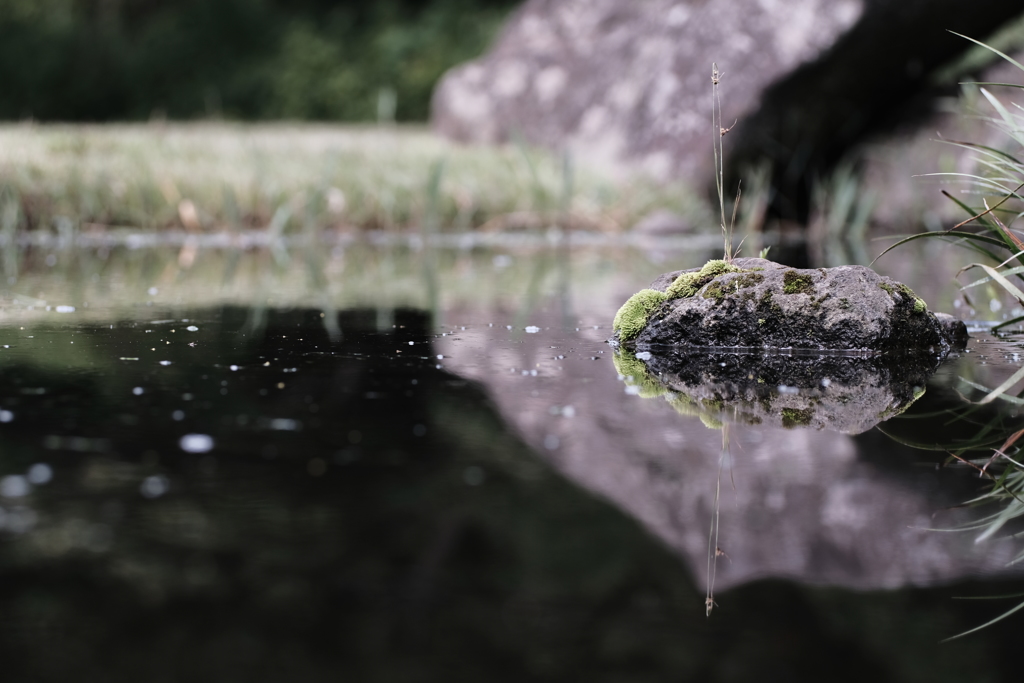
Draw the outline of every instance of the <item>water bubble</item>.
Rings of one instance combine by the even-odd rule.
[[[158,293],[158,288],[154,287],[150,287],[147,291],[148,295],[151,296],[156,296]]]
[[[186,329],[193,332],[200,330],[197,326],[193,325],[189,325]]]
[[[416,343],[413,341],[409,341],[408,344],[410,346],[412,346]]]
[[[992,312],[996,312],[1002,309],[1002,303],[997,299],[992,299],[989,303],[989,307]]]
[[[144,479],[140,486],[140,492],[144,497],[152,499],[159,497],[168,492],[170,485],[168,478],[162,475],[152,475]]]
[[[239,366],[237,365],[233,365],[229,366],[229,368],[231,371],[235,371],[239,370]]]
[[[70,313],[75,312],[76,308],[74,306],[66,305],[57,305],[54,310],[59,313]]]
[[[625,393],[629,395],[640,395],[640,387],[631,385],[625,387]]]
[[[435,357],[439,360],[441,360],[445,357],[443,355],[439,354]]]
[[[53,474],[52,468],[48,464],[42,463],[34,463],[29,469],[26,476],[28,481],[34,485],[40,485],[45,484],[52,480]]]
[[[297,431],[299,428],[299,422],[293,419],[283,418],[275,418],[270,421],[270,427],[272,430],[285,431]]]
[[[163,361],[159,361],[159,364],[163,366],[168,366],[172,364],[172,361],[168,360],[161,360]]]
[[[540,332],[540,328],[536,326],[528,326],[525,328],[525,332],[530,334],[534,334]]]
[[[214,441],[211,436],[204,434],[186,434],[179,439],[179,447],[183,450],[190,453],[204,453],[213,449],[214,445]]]
[[[652,355],[649,351],[641,351],[643,352],[636,353],[635,356],[637,359],[646,361],[651,359]]]
[[[823,378],[820,382],[821,386],[826,388],[830,386],[832,381],[828,378]]]
[[[8,410],[0,409],[0,423],[6,423],[11,422],[14,418],[14,413]]]
[[[184,411],[180,410],[176,410],[172,412],[172,419],[176,421],[180,421],[184,419],[185,415]]]
[[[562,415],[567,418],[571,418],[575,416],[576,412],[574,406],[569,405],[562,408]]]
[[[0,496],[8,498],[16,498],[26,496],[31,490],[31,486],[28,479],[24,476],[20,475],[8,475],[0,479]]]
[[[132,391],[133,394],[137,396],[141,395],[144,393],[144,389],[141,387],[134,387]]]

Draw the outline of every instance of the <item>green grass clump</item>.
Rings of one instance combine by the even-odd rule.
[[[737,272],[742,272],[740,268],[732,265],[723,260],[710,260],[699,271],[684,273],[678,276],[665,292],[669,298],[686,298],[694,296],[699,290],[718,276],[724,273]]]
[[[669,298],[667,294],[653,289],[643,289],[632,296],[617,312],[613,321],[613,331],[619,334],[620,341],[627,341],[636,337],[645,326],[651,313]]]

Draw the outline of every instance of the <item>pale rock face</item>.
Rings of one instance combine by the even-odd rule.
[[[725,140],[728,172],[742,174],[744,168],[768,158],[776,185],[788,203],[802,206],[807,180],[827,173],[832,163],[891,124],[891,114],[925,90],[931,73],[963,51],[969,44],[945,31],[952,25],[964,34],[985,37],[1021,12],[1018,3],[998,0],[731,0],[528,0],[515,12],[489,54],[447,73],[434,92],[432,123],[438,133],[461,141],[495,143],[518,139],[559,151],[568,150],[581,162],[623,175],[640,170],[661,179],[685,178],[697,186],[710,186],[713,175],[712,61],[720,68],[723,126],[738,122]],[[804,215],[787,215],[787,220],[806,220]]]
[[[818,55],[860,17],[862,0],[761,0],[757,2],[653,0],[625,3],[609,0],[531,0],[514,17],[490,55],[451,71],[439,86],[434,101],[434,125],[442,133],[465,141],[500,142],[522,134],[529,142],[568,147],[583,158],[611,165],[631,164],[661,178],[705,167],[711,155],[710,62],[716,61],[726,76],[729,118],[740,118],[757,105],[759,93],[776,78]]]

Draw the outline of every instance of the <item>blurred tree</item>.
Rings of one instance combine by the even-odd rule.
[[[142,119],[156,115],[177,118],[205,117],[367,120],[376,118],[381,90],[397,94],[396,115],[399,120],[426,119],[432,87],[445,69],[482,51],[517,0],[378,0],[372,3],[345,0],[0,0],[0,119],[79,120]]]

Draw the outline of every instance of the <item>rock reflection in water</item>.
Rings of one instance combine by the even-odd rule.
[[[699,416],[707,426],[719,426],[721,421],[788,428],[807,427],[857,435],[905,411],[924,393],[928,378],[939,365],[938,359],[926,356],[913,356],[896,360],[880,356],[840,352],[746,353],[729,350],[671,348],[635,353],[629,349],[617,348],[614,355],[615,366],[625,382],[643,397],[663,396],[681,414]]]
[[[972,518],[970,512],[949,509],[972,497],[977,482],[968,476],[914,465],[928,457],[872,431],[857,435],[799,426],[804,420],[814,427],[827,421],[854,434],[914,403],[933,368],[878,366],[868,359],[799,359],[787,375],[780,368],[792,358],[764,359],[757,367],[771,396],[772,411],[760,407],[758,376],[738,362],[706,357],[666,375],[672,388],[692,391],[691,406],[700,404],[705,423],[676,411],[670,401],[682,402],[647,373],[644,380],[626,386],[609,362],[599,374],[589,360],[607,348],[601,329],[567,334],[560,348],[573,348],[574,354],[553,364],[550,340],[529,336],[503,343],[493,335],[471,332],[441,346],[454,356],[448,367],[485,385],[504,416],[546,459],[573,481],[615,503],[681,556],[699,582],[705,581],[709,526],[718,479],[721,436],[718,430],[725,395],[736,401],[751,395],[753,404],[732,433],[731,453],[723,465],[720,540],[729,558],[717,564],[717,592],[765,577],[789,578],[805,583],[871,589],[934,585],[981,574],[996,576],[1018,571],[1006,565],[1019,549],[1011,538],[975,545],[970,534],[935,533],[935,527],[951,528]],[[833,407],[823,405],[830,394],[859,403],[861,415],[843,418],[838,399]],[[543,368],[548,380],[526,380],[508,367]],[[695,380],[711,372],[721,383],[703,390]],[[573,406],[572,420],[548,410],[552,406]],[[558,319],[554,315],[535,324],[558,330]],[[795,394],[779,391],[779,385],[804,387]],[[813,406],[814,412],[807,421],[798,417]],[[927,392],[916,403],[927,411]],[[672,400],[641,398],[661,394]],[[822,378],[836,383],[822,388]],[[787,407],[797,415],[787,419]],[[557,449],[547,447],[557,437]]]

